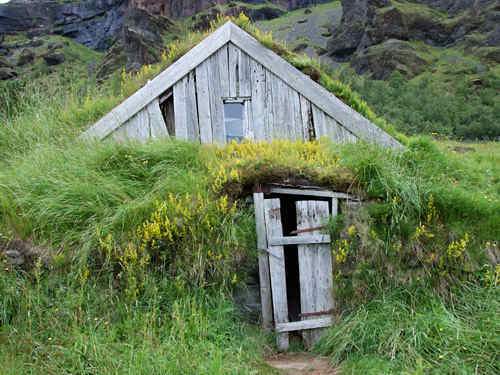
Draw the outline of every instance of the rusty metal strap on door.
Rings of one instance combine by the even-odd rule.
[[[318,230],[321,230],[326,228],[326,226],[317,226],[319,227],[315,227],[303,229],[293,231],[289,233],[289,235],[293,235],[301,233],[310,232]]]

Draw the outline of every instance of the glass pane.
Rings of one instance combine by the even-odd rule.
[[[236,140],[238,143],[242,141],[244,135],[243,131],[243,127],[244,103],[224,103],[224,118],[226,133],[226,141],[229,142]]]

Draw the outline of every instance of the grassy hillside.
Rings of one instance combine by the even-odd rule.
[[[334,261],[335,295],[340,304],[336,322],[315,350],[329,355],[345,374],[358,373],[498,373],[499,324],[500,146],[494,142],[470,145],[474,151],[463,153],[462,145],[422,138],[409,138],[407,151],[392,151],[365,144],[335,145],[325,140],[309,143],[278,142],[233,144],[221,148],[165,139],[142,143],[87,142],[77,137],[83,129],[196,43],[203,35],[194,33],[187,41],[172,43],[159,66],[146,67],[136,75],[121,74],[99,87],[92,81],[61,79],[56,75],[25,83],[18,90],[4,89],[2,98],[12,109],[0,111],[0,367],[7,374],[54,373],[237,374],[274,373],[263,362],[263,354],[273,346],[273,337],[244,322],[234,308],[230,292],[245,280],[245,273],[257,258],[252,208],[244,200],[253,183],[299,178],[331,189],[361,193],[368,204],[359,211],[347,211],[329,223]],[[340,82],[328,77],[315,62],[296,56],[267,36],[245,25],[263,41],[375,121],[384,124],[357,95]],[[8,265],[5,249],[14,249],[24,253],[25,265],[21,268]]]

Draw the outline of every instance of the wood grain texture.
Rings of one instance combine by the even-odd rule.
[[[229,88],[228,51],[227,46],[222,46],[214,55],[210,57],[208,70],[209,74],[210,107],[212,122],[212,137],[213,141],[222,144],[226,142],[226,134],[224,120],[224,104],[222,98],[229,96]]]
[[[163,116],[160,109],[159,102],[158,98],[154,99],[146,108],[149,118],[150,134],[151,138],[161,138],[168,137],[169,135]]]
[[[309,100],[301,95],[300,96],[301,119],[302,123],[302,131],[304,135],[304,140],[309,141],[315,138],[312,117],[312,113],[311,104]]]
[[[265,329],[272,329],[273,315],[271,287],[268,254],[263,250],[267,250],[268,246],[267,241],[267,235],[265,223],[264,193],[253,193],[257,238],[257,247],[260,251],[258,260],[259,266],[259,278],[261,302],[262,314],[262,324]]]
[[[357,200],[360,199],[354,196],[344,193],[327,191],[327,190],[302,189],[286,188],[271,186],[269,189],[270,193],[281,194],[300,195],[304,196],[319,197],[329,197],[343,199]]]
[[[332,326],[333,320],[330,316],[326,318],[317,319],[317,318],[312,320],[298,321],[286,323],[281,323],[276,325],[276,332],[286,332],[303,330],[307,330],[315,328],[324,328]]]
[[[333,287],[332,274],[332,258],[330,249],[330,245],[318,244],[310,244],[308,245],[298,245],[299,259],[299,273],[301,304],[301,313],[310,313],[329,310],[333,308],[333,302],[332,291]],[[329,211],[328,202],[322,201],[296,201],[297,221],[297,230],[305,229],[322,225],[324,218],[329,216]],[[322,329],[312,329],[302,332],[304,342],[307,347],[312,347],[317,341],[321,335]],[[318,317],[303,317],[302,320],[312,320]],[[299,233],[298,237],[305,235],[307,233]]]
[[[273,305],[274,320],[275,324],[284,323],[288,323],[288,310],[286,284],[285,268],[284,251],[283,246],[268,246],[270,274]],[[264,199],[265,211],[265,221],[267,237],[270,238],[283,236],[281,217],[280,199]],[[279,350],[286,350],[288,347],[288,333],[277,334],[277,342]]]
[[[250,75],[252,94],[252,99],[250,104],[250,108],[252,116],[252,122],[250,125],[253,132],[255,142],[256,141],[261,141],[266,139],[265,132],[266,134],[266,126],[265,122],[266,116],[266,73],[263,66],[252,59],[250,62]]]
[[[399,142],[367,119],[337,98],[331,93],[287,62],[272,51],[263,46],[255,39],[235,25],[231,24],[230,41],[243,50],[250,56],[279,77],[331,117],[335,118],[339,123],[355,135],[368,141],[382,145],[397,148],[403,147]]]
[[[210,64],[209,62],[205,61],[196,68],[196,83],[199,121],[200,135],[201,143],[213,143],[212,120],[210,102],[211,98],[209,86],[209,72],[208,68]]]
[[[144,141],[150,138],[150,133],[149,116],[146,109],[144,109],[131,118],[124,124],[110,135],[110,137],[118,141],[124,141],[128,139],[136,139]]]
[[[158,97],[214,53],[230,40],[231,28],[232,23],[228,22],[211,34],[206,37],[203,41],[194,47],[178,60],[139,90],[103,117],[90,128],[82,134],[82,137],[102,139],[141,110],[156,97]]]
[[[186,76],[174,85],[173,92],[174,111],[175,135],[176,139],[187,140],[188,138],[188,123],[187,114],[188,110],[187,105],[187,86],[188,80],[187,76]]]
[[[308,244],[317,244],[324,243],[328,244],[332,241],[329,235],[318,235],[310,236],[305,235],[301,236],[288,236],[272,238],[268,241],[271,246],[287,245]]]
[[[187,75],[184,79],[186,80],[186,107],[185,105],[186,113],[187,139],[200,140],[200,134],[198,118],[198,110],[197,106],[196,89],[195,75],[194,71]]]

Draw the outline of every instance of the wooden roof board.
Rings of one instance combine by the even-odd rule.
[[[330,116],[336,120],[351,133],[365,140],[381,145],[396,148],[403,147],[398,141],[336,97],[327,90],[294,67],[274,52],[260,44],[256,39],[230,21],[229,21],[212,33],[173,64],[102,118],[83,134],[84,137],[103,139],[117,128],[181,79],[227,43],[231,42],[267,69],[272,72]]]

